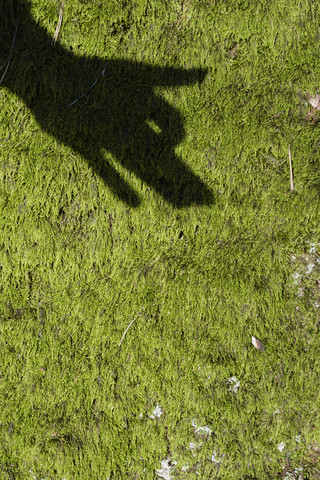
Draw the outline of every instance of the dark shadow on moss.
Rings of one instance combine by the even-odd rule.
[[[6,88],[17,95],[31,111],[41,128],[61,143],[69,146],[86,160],[94,173],[99,175],[114,194],[130,206],[137,206],[141,199],[114,167],[109,164],[103,154],[103,150],[109,151],[122,166],[145,182],[174,206],[179,208],[195,204],[213,204],[213,194],[206,185],[174,152],[174,148],[183,138],[185,133],[181,114],[153,91],[156,86],[179,86],[202,82],[207,70],[165,67],[125,60],[79,56],[58,44],[52,46],[52,39],[45,30],[36,23],[30,12],[30,2],[21,0],[0,0],[0,65],[4,63],[10,51],[15,30],[18,20],[18,29],[11,62],[0,88]],[[84,94],[104,70],[103,75],[89,93],[71,106],[72,102]],[[158,127],[158,131],[150,125],[150,121]],[[6,64],[0,72],[1,79]]]

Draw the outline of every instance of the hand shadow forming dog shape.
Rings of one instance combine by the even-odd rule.
[[[10,64],[1,85],[17,95],[32,112],[40,127],[63,144],[69,146],[86,160],[94,173],[98,174],[115,195],[130,206],[136,206],[141,202],[138,195],[103,156],[103,149],[107,150],[128,170],[140,178],[177,208],[197,204],[211,204],[213,200],[211,191],[175,154],[173,147],[184,138],[183,120],[179,112],[153,91],[155,86],[180,86],[202,81],[207,71],[200,69],[183,69],[164,67],[118,59],[103,59],[85,56],[77,56],[59,44],[52,46],[52,39],[45,30],[36,23],[30,12],[30,3],[26,0],[0,0],[0,63],[4,62],[12,49]],[[100,79],[89,93],[74,103],[76,99],[85,93],[100,74]],[[152,120],[162,131],[158,134],[147,124]],[[0,79],[3,74],[3,68],[0,72]],[[13,37],[15,41],[12,50]]]

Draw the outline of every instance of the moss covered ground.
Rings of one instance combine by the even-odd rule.
[[[319,121],[308,100],[319,88],[319,2],[310,0],[213,1],[140,0],[66,1],[57,42],[52,44],[61,6],[57,0],[1,0],[0,5],[0,77],[4,72],[19,18],[12,58],[0,87],[0,427],[0,479],[94,480],[183,479],[277,479],[289,474],[305,480],[320,478],[319,441],[320,199]],[[289,145],[292,159],[294,188],[290,188]],[[253,335],[263,343],[264,352],[252,345]]]

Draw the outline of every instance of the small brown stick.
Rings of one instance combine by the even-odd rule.
[[[291,190],[294,190],[293,179],[292,165],[291,154],[291,147],[289,143],[289,158],[290,174],[290,186]]]
[[[104,68],[99,76],[91,86],[88,90],[87,92],[86,92],[71,103],[67,106],[70,107],[76,103],[81,99],[85,97],[94,87],[96,85],[100,78],[104,76],[107,67],[107,63],[104,67]]]
[[[19,23],[19,21],[17,21],[16,28],[10,51],[7,61],[6,69],[5,70],[0,80],[0,86],[8,70],[12,56],[12,54],[14,47],[16,39],[17,32]],[[1,70],[3,68],[4,64],[0,67]]]
[[[285,112],[285,110],[284,110],[280,112],[271,117],[272,118],[276,118],[284,114]]]
[[[140,314],[140,312],[137,317],[131,322],[125,331],[119,344],[119,348],[120,347],[123,340],[127,332],[133,323],[139,318]]]
[[[60,6],[60,9],[58,23],[56,29],[52,42],[53,47],[54,46],[57,40],[60,30],[62,22],[64,6],[65,5],[63,1],[61,8]]]

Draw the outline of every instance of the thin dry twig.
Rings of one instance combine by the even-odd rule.
[[[6,62],[7,62],[6,68],[0,80],[0,86],[5,76],[8,70],[12,56],[12,54],[14,47],[16,39],[17,32],[19,23],[19,21],[17,21],[16,28],[10,51],[8,58]],[[5,64],[3,64],[0,68],[1,69],[3,68]]]
[[[285,110],[282,111],[272,116],[271,118],[276,118],[284,114],[285,112]]]
[[[290,186],[291,190],[294,190],[293,179],[292,165],[291,154],[291,146],[289,143],[289,158],[290,174]]]
[[[86,93],[85,93],[79,97],[67,106],[70,107],[73,105],[88,94],[93,88],[102,76],[104,76],[107,67],[107,63],[99,76],[91,86]]]
[[[64,2],[63,2],[60,8],[58,23],[56,29],[52,42],[53,47],[54,46],[57,40],[60,30],[62,22],[64,6],[65,5]]]
[[[120,347],[123,340],[127,332],[133,323],[139,318],[140,314],[140,312],[137,317],[131,322],[125,331],[123,335],[119,344],[119,348]]]

